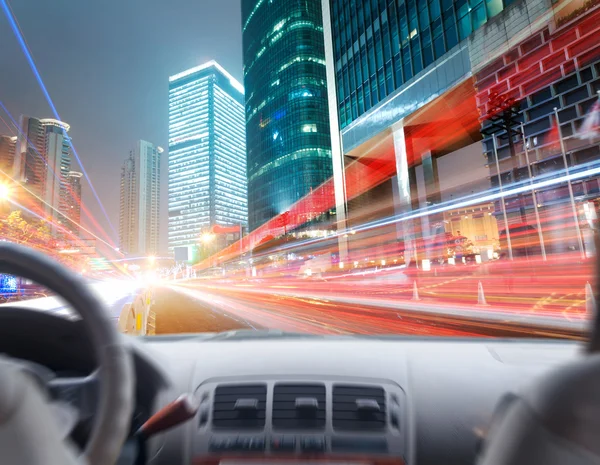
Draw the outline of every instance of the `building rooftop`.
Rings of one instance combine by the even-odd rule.
[[[40,123],[45,126],[55,126],[63,129],[68,132],[70,129],[70,125],[64,122],[54,119],[48,118],[44,118],[46,119],[40,119]]]
[[[238,81],[220,65],[214,60],[210,61],[198,66],[169,77],[169,82],[173,82],[191,75],[211,67],[215,68],[230,80],[231,85],[237,90],[243,94],[244,94],[244,88],[242,84]]]

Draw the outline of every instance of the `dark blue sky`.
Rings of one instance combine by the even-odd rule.
[[[10,4],[28,43],[45,84],[63,121],[70,124],[73,143],[114,225],[118,229],[120,167],[136,140],[143,138],[167,148],[168,126],[168,76],[214,58],[236,78],[242,81],[240,0],[104,0],[99,2],[75,0],[12,0]],[[53,116],[3,13],[0,9],[0,99],[16,120],[20,114],[42,117]],[[84,202],[107,232],[112,233],[87,184],[84,188]],[[166,223],[167,163],[164,157],[162,180],[163,197],[161,243],[166,247]],[[10,132],[0,121],[0,134]],[[9,120],[1,108],[0,117]]]

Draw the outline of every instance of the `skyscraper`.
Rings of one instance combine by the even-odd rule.
[[[0,135],[0,171],[1,169],[0,175],[2,178],[7,177],[12,177],[13,173],[13,169],[15,154],[16,142],[17,138],[12,136]]]
[[[81,172],[73,171],[68,172],[68,190],[66,198],[67,204],[67,208],[66,213],[71,222],[68,222],[68,227],[75,235],[79,235],[80,231],[79,225],[81,218],[81,199],[82,192],[81,179],[83,175]]]
[[[244,107],[244,88],[227,71],[213,60],[202,65],[169,77],[169,213],[168,240],[170,251],[174,247],[196,246],[202,232],[215,225],[247,225],[247,194]]]
[[[289,207],[332,176],[330,129],[329,123],[321,0],[281,0],[274,2],[259,0],[242,0],[244,83],[246,91],[246,116],[248,179],[249,227],[254,229],[280,213],[285,213]]]
[[[53,235],[57,235],[59,225],[65,226],[67,222],[61,214],[68,214],[67,198],[68,190],[68,175],[71,166],[70,149],[70,140],[67,134],[71,127],[67,124],[53,119],[41,119],[40,121],[44,129],[45,135],[45,156],[43,201],[45,201],[44,208],[46,219],[51,222]]]
[[[15,180],[21,182],[32,195],[30,204],[38,215],[43,215],[50,224],[53,236],[59,235],[60,226],[65,224],[63,214],[67,214],[67,176],[70,170],[71,163],[70,152],[70,139],[67,133],[70,129],[69,124],[53,119],[44,119],[22,116],[20,130],[17,136],[13,172]]]
[[[39,119],[22,115],[20,122],[20,128],[18,132],[15,153],[14,168],[13,173],[15,180],[21,183],[31,192],[41,198],[44,192],[45,170],[45,131],[44,127]]]
[[[146,141],[140,140],[124,162],[122,169],[121,178],[119,238],[121,251],[127,254],[136,255],[153,255],[159,252],[160,182],[160,159],[163,149]]]
[[[12,179],[14,158],[16,143],[16,137],[13,137],[4,135],[0,135],[0,184],[2,184],[4,192],[10,193],[10,188],[7,187],[12,185]],[[0,214],[7,215],[11,212],[11,206],[6,197],[5,198],[0,199]]]

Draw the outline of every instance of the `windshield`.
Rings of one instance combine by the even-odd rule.
[[[0,239],[30,246],[71,268],[103,300],[119,331],[134,335],[274,330],[294,333],[490,337],[547,337],[580,339],[595,307],[592,273],[596,254],[594,239],[600,199],[600,6],[595,1],[555,0],[542,8],[521,8],[525,0],[399,2],[330,0],[182,0],[174,2],[37,2],[34,8],[22,2],[0,1]],[[0,294],[3,302],[69,315],[61,300],[21,277],[1,275]]]

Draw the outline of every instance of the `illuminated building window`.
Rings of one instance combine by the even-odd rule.
[[[433,0],[392,2],[331,0],[332,33],[339,108],[340,126],[344,128],[385,98],[400,88],[417,74],[442,56],[514,1],[510,0]]]
[[[216,224],[231,225],[247,225],[247,189],[244,100],[243,87],[214,61],[170,78],[169,95],[169,225],[168,230],[169,248],[196,245],[203,229]]]
[[[249,225],[252,230],[284,211],[332,176],[330,137],[321,0],[242,0],[242,8],[244,79],[247,92],[246,107]]]

